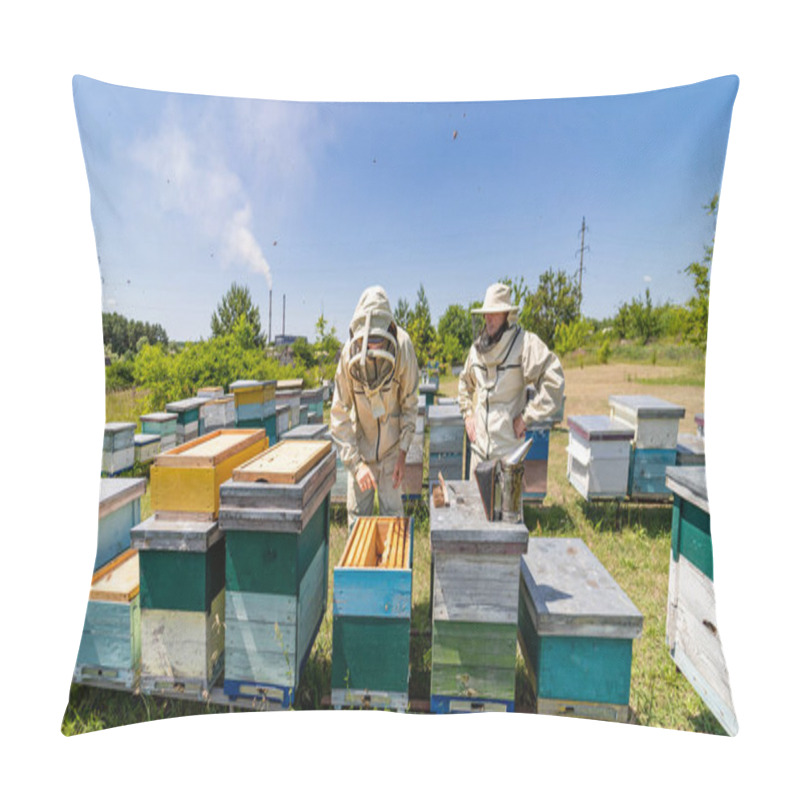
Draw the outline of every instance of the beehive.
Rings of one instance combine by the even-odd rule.
[[[331,683],[331,703],[337,708],[348,706],[388,708],[403,712],[408,705],[413,549],[413,519],[397,517],[364,517],[356,521],[333,576],[333,617]]]
[[[224,396],[224,389],[220,386],[201,387],[197,392],[197,396],[201,398],[214,399],[218,399]]]
[[[323,404],[323,391],[322,386],[314,389],[303,390],[301,394],[301,403],[307,405],[307,424],[319,424],[323,422],[324,409]]]
[[[430,429],[429,440],[429,476],[438,476],[440,472],[445,479],[460,480],[464,477],[465,424],[457,405],[432,405],[426,410]]]
[[[99,516],[96,560],[92,570],[96,571],[131,547],[131,529],[141,521],[141,499],[146,489],[146,480],[142,478],[105,478],[100,480]]]
[[[215,396],[207,399],[205,403],[200,409],[200,422],[203,433],[209,433],[220,429],[237,427],[235,400],[233,394]]]
[[[250,428],[263,427],[271,443],[277,442],[277,436],[275,420],[275,393],[276,381],[240,380],[232,383],[229,388],[234,395],[236,410],[236,425],[240,428]]]
[[[426,407],[429,408],[434,405],[435,395],[438,387],[433,382],[420,380],[418,390],[421,397],[424,397]]]
[[[676,450],[676,466],[705,466],[705,445],[703,436],[689,434],[679,433]]]
[[[628,425],[603,415],[580,415],[567,417],[569,434],[567,474],[570,482],[585,499],[621,499],[627,496],[631,455],[631,444],[634,434],[633,429]]]
[[[94,573],[73,679],[76,682],[107,688],[134,689],[138,681],[141,651],[138,555],[135,550],[129,549]]]
[[[521,562],[518,638],[533,686],[537,713],[627,722],[629,717],[632,647],[633,639],[642,636],[643,616],[581,539],[533,537]]]
[[[415,433],[410,447],[406,455],[405,469],[402,487],[403,499],[416,499],[422,496],[424,461],[424,438],[422,433]],[[422,420],[418,417],[418,421]]]
[[[523,502],[542,502],[546,496],[547,490],[547,478],[549,454],[549,440],[551,424],[547,423],[533,423],[526,428],[525,438],[532,441],[530,448],[526,454],[524,464],[523,491]]]
[[[141,620],[141,690],[145,693],[164,693],[205,699],[222,672],[224,664],[225,574],[225,540],[218,522],[186,518],[161,519],[153,515],[134,528],[131,535],[132,545],[139,553]]]
[[[279,442],[291,427],[291,410],[289,405],[284,403],[280,403],[276,405],[276,438]]]
[[[134,437],[136,425],[131,422],[110,422],[105,425],[104,434],[101,471],[103,475],[113,476],[133,467],[135,455]]]
[[[265,482],[258,471],[247,466],[221,487],[220,523],[226,535],[226,650],[225,691],[229,696],[290,705],[327,605],[330,491],[335,478],[335,455],[329,449],[322,459],[315,462],[293,483]],[[276,447],[277,452],[288,452],[295,445],[320,444],[306,441],[286,441]],[[299,474],[293,461],[284,472],[288,475]]]
[[[288,428],[294,427],[300,424],[301,388],[278,388],[276,392],[276,408],[280,405],[287,405],[289,409],[289,417]]]
[[[156,412],[140,416],[142,433],[159,435],[161,439],[160,451],[162,452],[171,449],[177,445],[177,438],[176,434],[178,417],[177,413],[162,412]]]
[[[143,464],[151,462],[158,454],[161,450],[161,437],[156,434],[134,434],[134,461]]]
[[[733,706],[727,670],[716,620],[712,547],[705,467],[701,466],[669,467],[666,479],[668,488],[673,494],[672,537],[666,627],[666,641],[672,659],[729,735],[736,735],[738,724]]]
[[[432,563],[432,624],[431,711],[437,713],[498,710],[513,711],[515,703],[515,667],[520,565],[520,555],[527,551],[529,533],[524,524],[487,521],[477,485],[469,481],[448,481],[449,505],[436,508],[431,500],[430,519]]]
[[[219,486],[232,475],[233,469],[264,450],[266,443],[265,432],[262,428],[253,430],[224,429],[213,432],[157,456],[150,472],[151,486],[151,508],[159,514],[177,513],[182,516],[189,514],[202,515],[207,518],[216,518],[219,506]]]
[[[179,445],[197,438],[203,435],[200,424],[200,409],[205,402],[207,398],[193,397],[171,402],[166,404],[166,412],[177,413],[176,432],[176,443]]]

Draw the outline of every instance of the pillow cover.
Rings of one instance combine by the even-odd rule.
[[[637,95],[573,99],[445,103],[300,103],[182,95],[120,87],[77,76],[73,85],[102,280],[107,400],[95,573],[63,728],[70,732],[137,720],[132,691],[170,700],[159,707],[165,716],[245,708],[381,707],[432,713],[498,709],[563,715],[734,734],[737,727],[715,613],[709,508],[704,473],[702,388],[711,254],[728,132],[738,81],[734,76]],[[295,479],[296,493],[280,484],[252,484],[237,471],[276,442],[325,439],[330,380],[362,290],[377,283],[386,289],[396,323],[409,331],[419,360],[421,408],[417,485],[405,487],[404,553],[394,576],[363,560],[364,574],[348,589],[359,529],[349,532],[342,513],[348,478],[334,447]],[[566,405],[529,431],[523,544],[498,549],[454,539],[459,523],[427,501],[440,470],[448,481],[468,476],[463,421],[427,410],[458,394],[455,374],[472,340],[469,310],[496,281],[509,281],[521,323],[561,356],[566,374]],[[382,523],[366,533],[376,551],[398,531]]]

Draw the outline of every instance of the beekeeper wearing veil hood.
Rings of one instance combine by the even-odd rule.
[[[498,282],[487,289],[483,305],[471,312],[484,318],[483,328],[471,348],[459,379],[458,400],[472,452],[471,467],[472,472],[479,461],[504,458],[518,447],[528,425],[551,417],[561,406],[564,388],[564,373],[559,360],[534,333],[523,330],[518,323],[518,308],[511,303],[511,289],[506,285]],[[532,399],[527,399],[528,388],[533,388]]]
[[[365,289],[359,300],[350,325],[349,339],[343,348],[334,380],[334,391],[330,416],[330,431],[343,465],[348,471],[347,512],[351,530],[357,517],[373,515],[374,496],[377,489],[380,516],[403,516],[402,485],[405,469],[405,458],[414,436],[417,411],[418,369],[413,345],[407,333],[396,325],[386,293],[381,286]]]

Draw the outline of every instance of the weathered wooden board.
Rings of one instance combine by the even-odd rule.
[[[284,483],[295,484],[304,476],[332,450],[330,441],[310,440],[284,440],[275,445],[253,459],[233,470],[233,481],[263,481],[273,483]]]
[[[146,478],[107,478],[100,481],[99,518],[102,519],[120,508],[132,504],[144,495],[146,488]]]
[[[694,466],[668,467],[666,471],[667,488],[677,496],[696,506],[708,515],[709,511],[705,466],[693,465]]]
[[[134,527],[130,532],[131,546],[139,550],[167,550],[183,552],[205,552],[220,540],[224,535],[217,521],[211,520],[197,520],[184,518],[164,519],[156,514],[149,517]]]

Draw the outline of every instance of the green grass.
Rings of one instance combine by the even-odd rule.
[[[542,505],[525,507],[525,521],[532,535],[581,537],[644,615],[643,637],[634,641],[630,700],[635,724],[718,734],[725,733],[669,656],[665,641],[665,629],[670,551],[671,506],[667,504],[643,504],[584,501],[566,479],[567,431],[561,426],[551,433],[548,496]],[[225,711],[223,707],[137,695],[73,685],[61,730],[66,735],[172,716]],[[409,693],[411,700],[425,700],[429,697],[431,656],[429,523],[427,503],[415,500],[406,510],[415,520],[411,654]],[[346,544],[346,516],[343,507],[334,506],[331,513],[330,551],[327,610],[298,686],[294,707],[298,709],[320,709],[330,694],[333,572]],[[518,709],[531,709],[533,697],[522,659],[518,653],[516,684]],[[448,375],[440,379],[440,395],[456,396],[458,379]],[[149,515],[149,489],[143,500],[142,517]],[[700,366],[688,364],[683,381],[691,377]]]

